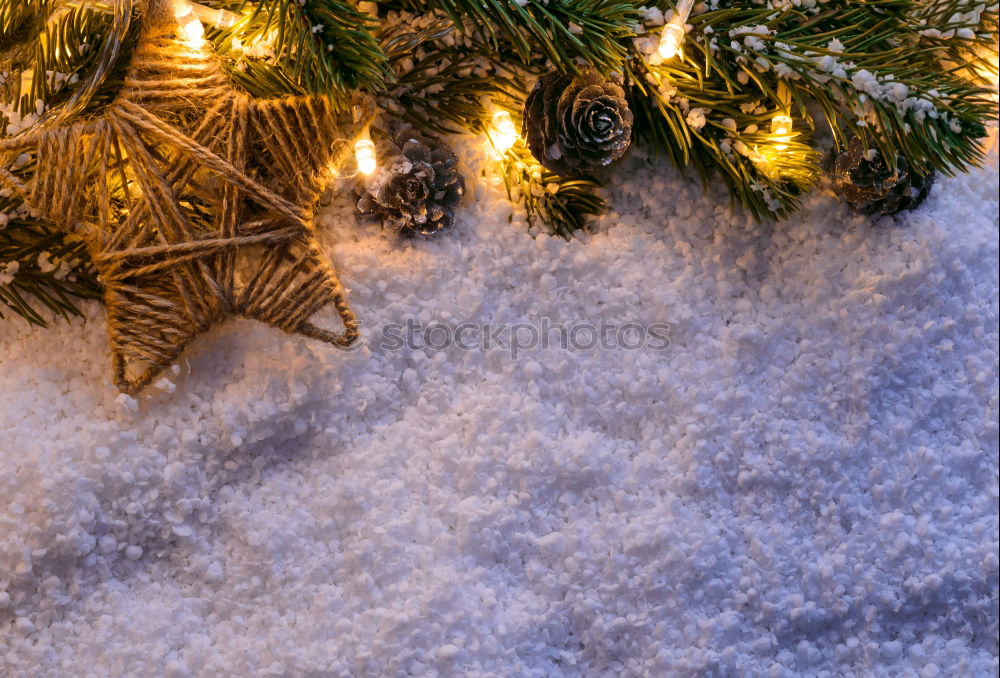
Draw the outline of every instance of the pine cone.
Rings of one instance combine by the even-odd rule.
[[[630,145],[633,116],[620,86],[605,79],[593,70],[589,70],[575,77],[554,72],[540,78],[527,98],[525,105],[523,131],[532,154],[545,167],[556,174],[565,175],[593,172],[612,163],[623,155]]]
[[[835,191],[861,213],[891,215],[907,209],[914,209],[925,200],[935,179],[935,171],[923,175],[911,170],[904,156],[897,154],[895,171],[890,169],[878,151],[866,149],[860,137],[855,137],[844,152],[837,155],[832,172],[832,177]]]
[[[445,147],[432,148],[417,139],[409,138],[402,145],[399,157],[394,160],[386,177],[366,189],[356,207],[360,214],[373,216],[381,220],[384,225],[408,235],[430,235],[446,229],[452,225],[455,211],[462,199],[465,189],[464,179],[455,168],[457,164],[457,157]]]

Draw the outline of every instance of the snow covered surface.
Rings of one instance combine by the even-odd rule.
[[[994,154],[986,170],[939,182],[920,211],[875,223],[818,194],[787,224],[756,224],[690,180],[632,159],[596,232],[567,243],[530,231],[504,204],[502,185],[470,176],[470,198],[456,229],[436,241],[398,241],[374,225],[354,222],[347,198],[337,198],[325,213],[325,242],[347,281],[371,342],[366,350],[344,353],[243,320],[223,326],[201,338],[175,374],[135,402],[113,391],[101,312],[94,304],[86,321],[42,331],[8,320],[0,324],[0,670],[6,676],[560,677],[565,676],[994,676],[998,668],[998,167]],[[426,323],[670,323],[670,346],[664,350],[527,350],[512,361],[505,350],[392,350],[374,341],[383,327],[410,318]]]

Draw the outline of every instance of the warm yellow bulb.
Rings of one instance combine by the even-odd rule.
[[[193,5],[194,11],[201,21],[219,29],[225,29],[230,28],[236,24],[240,17],[235,13],[224,10],[215,10],[200,4]]]
[[[677,55],[684,40],[685,32],[683,26],[676,23],[669,23],[663,29],[658,50],[660,56],[665,60],[671,59]]]
[[[519,137],[518,132],[511,117],[510,113],[504,110],[498,110],[492,115],[490,137],[496,150],[502,153],[507,151],[515,144]]]
[[[363,136],[356,141],[355,146],[355,154],[357,167],[359,173],[365,176],[370,176],[377,170],[377,164],[376,149],[374,143],[366,131]]]
[[[793,121],[789,115],[782,113],[778,113],[772,118],[771,125],[771,132],[775,142],[774,148],[779,151],[787,148],[788,143],[792,138]]]
[[[191,46],[200,47],[204,42],[204,28],[191,3],[187,0],[174,0],[174,14],[175,18],[178,23],[180,36]]]

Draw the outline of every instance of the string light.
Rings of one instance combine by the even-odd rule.
[[[193,47],[200,47],[204,42],[204,28],[197,14],[193,5],[187,0],[174,0],[174,15],[180,29],[179,32],[181,37]]]
[[[793,120],[789,114],[791,101],[791,96],[787,86],[782,82],[778,82],[778,96],[781,106],[776,112],[771,121],[771,134],[774,141],[775,142],[773,146],[775,150],[781,151],[786,150],[794,135],[793,132]]]
[[[235,25],[241,16],[231,11],[213,9],[197,3],[192,3],[188,0],[192,7],[193,12],[196,14],[200,21],[219,29],[225,29],[230,28]]]
[[[377,165],[376,147],[371,138],[369,131],[366,129],[356,142],[354,148],[357,167],[359,173],[365,176],[370,176],[376,171]]]
[[[694,5],[694,0],[680,0],[675,7],[674,14],[669,23],[664,26],[658,50],[659,55],[665,60],[672,59],[680,50],[685,38],[685,25]]]
[[[672,59],[679,51],[684,38],[685,32],[683,26],[673,23],[669,23],[664,28],[661,34],[661,38],[658,49],[659,55],[665,60]]]
[[[188,0],[173,0],[175,18],[180,28],[180,36],[192,46],[199,47],[204,44],[205,23],[217,29],[225,29],[232,28],[241,19],[238,14],[224,10],[216,10]],[[234,49],[242,49],[242,45],[238,39],[234,37],[233,42]]]
[[[789,115],[779,112],[771,119],[771,133],[775,141],[774,148],[777,150],[785,150],[792,138],[792,131],[793,123],[792,119]]]
[[[491,121],[490,138],[494,146],[498,153],[504,153],[514,145],[518,139],[519,135],[510,113],[504,110],[497,110],[493,115]]]

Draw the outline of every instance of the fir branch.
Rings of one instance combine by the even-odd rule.
[[[738,107],[720,112],[705,111],[706,123],[701,129],[693,129],[686,119],[687,115],[678,101],[661,97],[632,83],[628,88],[630,104],[635,116],[634,128],[638,140],[656,152],[665,153],[677,167],[693,166],[705,185],[719,177],[726,183],[735,202],[759,219],[785,216],[796,209],[801,197],[818,181],[817,153],[804,142],[808,137],[800,132],[797,139],[784,141],[782,149],[776,148],[776,141],[767,130],[770,116],[741,114]],[[745,124],[735,130],[735,120],[725,114],[732,113]]]
[[[497,0],[408,0],[401,5],[423,12],[438,10],[445,13],[460,30],[497,50],[504,44],[523,64],[530,64],[535,58],[536,51],[548,59],[554,67],[564,71],[576,71],[578,58],[605,73],[618,70],[628,57],[628,49],[624,41],[634,36],[632,26],[638,17],[635,3],[625,0],[562,0],[558,2],[544,2],[540,0],[527,0],[520,2]]]
[[[720,10],[693,17],[690,38],[694,60],[703,62],[735,91],[756,90],[773,101],[779,79],[791,89],[802,112],[806,101],[813,100],[819,104],[839,146],[844,146],[856,133],[879,148],[886,158],[894,159],[898,151],[919,171],[937,170],[947,173],[981,163],[982,153],[978,140],[983,123],[996,115],[989,91],[942,67],[935,46],[921,47],[926,27],[913,20],[914,3],[904,0],[874,0],[864,3],[830,2],[824,12],[815,15],[789,7],[781,12],[761,8]],[[710,29],[724,25],[726,31]]]
[[[809,105],[815,101],[840,147],[859,134],[893,161],[899,151],[919,172],[934,169],[948,173],[981,162],[982,123],[997,116],[988,91],[943,62],[995,38],[995,10],[980,12],[967,0],[944,3],[918,3],[911,0],[873,0],[863,3],[834,0],[811,9],[762,7],[736,3],[690,17],[684,53],[664,64],[637,52],[627,72],[637,138],[664,152],[679,166],[693,165],[705,180],[719,173],[729,185],[735,198],[758,217],[787,214],[818,177],[817,154],[807,146],[814,124]],[[772,116],[788,104],[778,96],[779,82],[790,90],[791,114],[796,120],[796,140],[786,144],[767,134]],[[932,19],[952,32],[948,50],[937,44]],[[958,12],[965,24],[948,23]]]
[[[24,43],[37,24],[37,17],[47,15],[46,6],[51,4],[51,0],[0,0],[0,54],[4,54]]]
[[[507,64],[501,56],[483,44],[476,44],[457,34],[450,20],[437,19],[420,28],[386,31],[382,36],[382,45],[394,74],[393,86],[379,97],[380,107],[404,120],[425,134],[435,137],[467,131],[481,133],[490,115],[485,102],[505,102],[515,108],[525,95],[527,70]]]
[[[502,165],[504,182],[509,198],[520,202],[524,208],[529,224],[535,225],[541,223],[553,235],[568,239],[588,225],[590,218],[602,215],[607,205],[599,192],[602,187],[596,180],[586,177],[564,177],[551,173],[540,165],[522,142],[518,142],[510,149],[499,156]]]
[[[63,318],[82,315],[78,305],[79,299],[100,299],[101,290],[84,243],[77,238],[59,231],[45,221],[29,218],[16,218],[0,228],[0,304],[33,325],[47,326],[46,319],[42,312],[43,308]],[[42,269],[39,258],[44,255],[54,264],[64,263],[71,268],[66,276],[60,275],[58,267]],[[11,207],[8,199],[0,199],[0,212]],[[5,318],[4,313],[0,309],[0,318]]]
[[[262,0],[256,3],[245,0],[202,0],[200,4],[213,9],[233,12],[240,17],[232,27],[209,30],[208,35],[237,83],[253,95],[263,97],[308,93],[342,99],[353,90],[381,91],[390,76],[386,58],[374,34],[378,22],[357,8],[355,3],[344,0]]]
[[[43,113],[37,102],[43,102],[46,115],[73,115],[90,111],[112,100],[124,81],[124,72],[138,37],[138,8],[130,3],[76,3],[64,0],[0,0],[0,70],[4,74],[0,89],[0,100],[20,116]]]
[[[774,87],[771,100],[759,90],[740,88],[712,69],[705,75],[699,56],[654,66],[637,61],[626,84],[631,108],[635,117],[634,130],[637,141],[667,156],[678,167],[693,167],[706,185],[718,177],[723,179],[737,202],[759,219],[786,215],[797,207],[801,196],[814,185],[818,178],[817,153],[809,147],[810,135],[800,124],[792,139],[777,139],[769,133],[771,119],[781,106]]]

